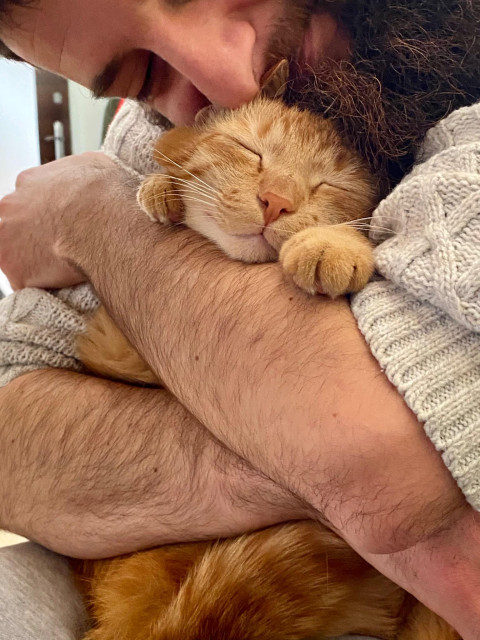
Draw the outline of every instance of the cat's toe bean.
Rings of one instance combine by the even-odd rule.
[[[357,268],[354,260],[352,256],[338,255],[340,253],[336,247],[328,247],[324,249],[321,260],[318,262],[316,270],[317,291],[332,298],[337,297],[350,291],[350,283],[351,283]]]
[[[285,272],[290,275],[294,275],[298,268],[298,264],[302,256],[301,247],[298,242],[293,242],[294,238],[291,239],[282,246],[279,256],[279,260],[281,263]]]
[[[373,255],[369,247],[352,245],[353,246],[330,246],[324,249],[321,261],[320,260],[317,267],[318,291],[334,298],[341,295],[358,291],[366,285],[372,275],[374,266]]]
[[[156,205],[155,182],[151,178],[147,178],[140,186],[137,195],[137,201],[141,208],[153,222],[157,220],[156,211]]]
[[[280,253],[280,260],[286,273],[292,277],[294,282],[301,288],[311,294],[318,293],[324,294],[334,298],[341,295],[359,290],[368,282],[373,270],[373,256],[371,248],[367,240],[362,236],[352,235],[351,230],[346,231],[340,227],[319,227],[307,229],[298,233],[285,243]]]
[[[316,294],[316,271],[318,260],[318,248],[315,242],[308,234],[302,233],[298,233],[286,242],[282,247],[279,258],[285,272],[291,276],[296,285],[311,294]]]
[[[152,221],[168,224],[170,221],[168,214],[168,207],[170,200],[168,197],[168,177],[160,174],[150,176],[143,181],[138,190],[137,195],[137,201],[141,208]],[[172,196],[171,200],[176,205],[176,199]]]

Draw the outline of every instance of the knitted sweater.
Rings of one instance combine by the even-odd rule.
[[[470,503],[480,511],[480,103],[455,112],[429,132],[416,167],[377,209],[373,218],[371,236],[377,242],[376,261],[381,279],[371,283],[352,299],[352,308],[360,328],[385,373],[423,424],[427,435],[442,454],[445,463]],[[75,335],[84,328],[86,316],[99,304],[89,285],[54,293],[32,289],[20,291],[0,302],[0,384],[5,384],[19,375],[38,368],[55,367],[82,370],[74,349]],[[103,150],[132,174],[138,176],[155,170],[151,147],[159,134],[159,128],[148,122],[140,106],[127,101],[109,130]]]

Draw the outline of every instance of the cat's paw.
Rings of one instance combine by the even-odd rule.
[[[146,178],[141,184],[137,193],[137,202],[151,220],[165,224],[169,224],[174,221],[180,221],[183,217],[183,203],[181,198],[177,192],[172,188],[172,183],[168,175],[160,174],[156,174]]]
[[[284,270],[300,288],[311,294],[322,293],[334,298],[347,293],[358,291],[366,285],[373,273],[374,265],[372,248],[368,240],[357,231],[347,226],[309,228],[297,233],[282,245],[279,258]]]

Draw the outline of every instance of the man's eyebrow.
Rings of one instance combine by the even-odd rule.
[[[115,81],[123,61],[123,56],[120,56],[110,61],[105,67],[101,73],[94,78],[91,89],[94,97],[97,98],[105,97],[108,90]]]

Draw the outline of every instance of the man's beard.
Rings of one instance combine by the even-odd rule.
[[[339,0],[335,2],[318,2],[319,7],[336,6],[341,21],[352,37],[353,47],[351,60],[339,62],[323,59],[312,71],[304,72],[293,59],[290,87],[285,97],[287,103],[296,104],[334,120],[347,142],[362,155],[379,178],[385,192],[392,187],[410,169],[427,130],[455,109],[480,100],[480,2],[475,0]]]

